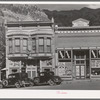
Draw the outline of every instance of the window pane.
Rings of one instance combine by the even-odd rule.
[[[26,52],[27,51],[27,47],[23,47],[23,51]]]
[[[44,45],[44,39],[43,38],[39,38],[39,45]]]
[[[80,64],[80,60],[78,60],[77,59],[76,64]]]
[[[12,39],[9,39],[9,46],[12,46]]]
[[[44,46],[39,46],[39,52],[44,52]]]
[[[91,50],[91,58],[97,58],[97,50]]]
[[[33,53],[37,52],[36,51],[36,39],[34,37],[32,40],[32,45]]]
[[[100,58],[100,50],[98,50],[98,58]]]
[[[47,46],[47,52],[51,52],[51,46]]]
[[[27,46],[27,39],[23,39],[23,46]]]
[[[37,52],[36,51],[36,46],[34,46],[33,49],[33,53]]]
[[[32,78],[36,77],[36,72],[34,71],[32,71]]]
[[[33,46],[36,45],[36,39],[34,37],[32,40],[32,44]]]
[[[27,71],[29,79],[30,77],[31,79],[31,71]]]
[[[9,47],[9,53],[12,53],[13,52],[12,47]]]
[[[63,59],[64,57],[64,51],[58,51],[58,57],[59,59]]]
[[[71,51],[65,51],[65,58],[71,58]]]
[[[51,39],[49,38],[47,38],[47,45],[51,45]]]
[[[20,39],[15,39],[15,45],[20,45]]]
[[[13,52],[12,48],[13,50],[12,46],[13,47],[12,39],[9,39],[9,53],[12,53]]]
[[[15,50],[15,52],[20,52],[20,47],[19,46],[17,47],[16,45]]]

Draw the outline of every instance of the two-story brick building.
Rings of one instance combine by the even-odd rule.
[[[26,18],[24,20],[20,21],[21,20],[12,22],[11,21],[6,23],[6,58],[6,77],[9,74],[17,72],[21,72],[21,69],[24,68],[25,68],[27,73],[28,73],[28,77],[32,78],[38,75],[38,72],[45,71],[51,70],[50,71],[54,70],[54,41],[54,36],[53,23],[50,21],[45,22],[41,21],[34,21],[32,17],[30,16],[26,16]]]

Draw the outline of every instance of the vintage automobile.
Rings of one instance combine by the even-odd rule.
[[[13,73],[15,74],[10,74],[8,75],[8,79],[4,79],[0,81],[0,88],[7,87],[14,87],[19,88],[25,86],[23,87],[28,86],[33,86],[34,84],[33,80],[29,79],[27,73],[21,74],[23,73]],[[24,76],[24,77],[23,78],[23,76]]]
[[[34,78],[34,85],[46,84],[53,85],[61,84],[62,81],[60,77],[59,76],[55,76],[54,73],[55,72],[50,72],[52,71],[48,72],[40,72],[39,76]]]

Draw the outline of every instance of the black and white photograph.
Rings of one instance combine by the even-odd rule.
[[[0,91],[9,90],[56,90],[56,94],[63,95],[67,95],[67,92],[62,90],[100,90],[100,3],[91,4],[91,3],[75,3],[52,4],[26,3],[10,3],[8,4],[4,3],[0,3]]]

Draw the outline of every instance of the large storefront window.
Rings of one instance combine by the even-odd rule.
[[[71,50],[60,50],[62,51],[58,51],[58,72],[59,76],[63,77],[72,78],[72,66],[71,57],[72,53],[71,55]]]
[[[36,51],[36,38],[33,38],[32,41],[32,48],[34,54]]]
[[[23,52],[26,53],[27,51],[27,39],[23,39]]]
[[[15,40],[15,52],[18,53],[20,52],[20,40],[21,39],[17,38]]]
[[[51,52],[51,38],[47,38],[47,52]]]
[[[12,53],[13,51],[13,44],[12,39],[9,39],[9,53]]]
[[[99,76],[100,78],[100,50],[91,50],[91,77],[98,77]]]
[[[44,51],[44,38],[40,37],[42,38],[39,38],[39,53],[43,53]]]

